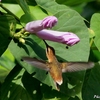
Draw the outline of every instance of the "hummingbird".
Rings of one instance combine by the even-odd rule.
[[[62,72],[63,73],[68,72],[72,72],[84,70],[92,68],[94,65],[94,63],[92,62],[62,62],[62,63],[58,61],[56,57],[54,48],[48,45],[45,40],[43,40],[46,46],[46,54],[48,61],[40,60],[35,58],[27,57],[22,57],[22,61],[23,60],[27,62],[35,67],[40,68],[40,69],[48,71],[53,79],[55,84],[56,84],[56,88],[59,84],[60,86],[63,82]]]

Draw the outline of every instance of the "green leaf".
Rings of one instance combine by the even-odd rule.
[[[43,18],[47,16],[47,15],[44,11],[43,13],[43,9],[42,9],[38,6],[33,7],[35,6],[29,6],[30,10],[33,16],[34,15],[36,19],[36,20],[40,20],[45,19]],[[38,12],[40,13],[37,13]]]
[[[7,69],[2,66],[0,66],[0,83],[4,82],[4,80],[8,74],[9,72]]]
[[[24,13],[20,6],[16,4],[8,4],[6,3],[2,5],[5,7],[18,17],[22,16],[23,13],[24,15]],[[3,10],[4,9],[0,10],[3,11]],[[9,0],[9,1],[10,1],[11,0]]]
[[[29,13],[30,14],[25,14],[21,16],[20,20],[22,25],[25,26],[26,24],[27,23],[34,20],[31,14]]]
[[[15,65],[14,62],[11,61],[11,60],[6,57],[0,57],[0,81],[4,81],[5,78]]]
[[[16,22],[13,16],[9,15],[0,15],[0,41],[1,39],[0,44],[0,57],[2,55],[7,48],[11,40],[10,37],[14,34],[15,30]]]
[[[14,58],[11,54],[8,49],[7,49],[0,58],[0,82],[3,82],[6,77],[13,68],[15,66],[14,59]]]
[[[0,93],[1,93],[1,100],[20,100],[18,99],[26,100],[24,99],[28,100],[32,100],[32,99],[25,89],[24,88],[21,82],[22,77],[24,72],[24,70],[21,70],[21,68],[18,64],[11,72],[7,77],[5,81],[2,85]]]
[[[83,85],[82,94],[83,100],[94,100],[99,99],[94,96],[100,96],[100,85],[99,87],[100,83],[100,64],[97,63],[93,69],[90,70],[92,71],[88,71],[85,77],[84,84]]]
[[[82,96],[81,97],[81,92],[84,79],[85,71],[80,71],[80,72],[66,73],[63,74],[63,81],[64,81],[62,85],[60,87],[62,93],[65,93],[70,97],[78,96],[76,97],[79,98],[81,100]],[[70,100],[72,98],[68,99]]]
[[[90,24],[90,28],[94,31],[95,35],[94,42],[99,51],[100,51],[100,30],[99,32],[100,28],[100,14],[99,13],[95,13],[94,15],[93,13]]]
[[[26,1],[24,0],[17,0],[17,1],[23,10],[25,14],[23,15],[22,16],[20,20],[22,23],[23,24],[25,25],[26,23],[35,19],[36,19],[31,13],[28,5]]]
[[[44,9],[48,12],[50,12],[54,14],[60,11],[68,9],[68,7],[64,5],[61,5],[57,3],[53,0],[41,0],[43,1],[39,0],[35,0],[37,4],[38,5]]]
[[[27,3],[26,0],[17,0],[18,3],[21,7],[25,13],[29,13],[30,11]]]
[[[0,59],[0,65],[4,67],[10,71],[13,67],[15,65],[14,62],[13,63],[10,59],[5,56],[1,56]]]

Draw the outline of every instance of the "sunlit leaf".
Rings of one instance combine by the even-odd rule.
[[[0,58],[0,82],[4,82],[4,80],[11,70],[12,70],[15,65],[14,61],[14,57],[13,57],[8,49],[7,49]]]
[[[98,13],[97,13],[92,16],[90,24],[90,28],[94,31],[95,35],[95,37],[94,42],[99,51],[100,51],[100,30],[99,32],[100,28],[100,21],[99,17],[100,19],[100,14]]]
[[[7,69],[2,66],[0,66],[0,83],[4,82],[4,80],[8,74],[9,73],[8,69]]]
[[[35,18],[31,13],[28,5],[26,1],[24,0],[17,0],[18,4],[20,5],[23,10],[25,14],[23,15],[22,16],[20,20],[22,24],[24,24],[35,19]]]

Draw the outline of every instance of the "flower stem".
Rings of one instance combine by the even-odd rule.
[[[91,48],[94,42],[94,39],[92,38],[91,37],[90,44],[90,46]]]
[[[91,38],[90,43],[90,48],[93,50],[98,50],[98,48],[93,44],[94,42],[94,38]]]

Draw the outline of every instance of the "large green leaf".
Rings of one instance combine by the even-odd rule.
[[[0,15],[0,57],[2,55],[7,48],[9,43],[10,43],[11,39],[10,38],[14,33],[15,32],[15,28],[16,22],[13,16],[9,15]]]
[[[99,51],[100,51],[100,30],[99,32],[100,28],[100,14],[98,13],[96,13],[92,16],[90,24],[90,28],[94,31],[95,35],[95,37],[94,42]]]
[[[5,7],[18,17],[22,16],[23,13],[24,15],[24,13],[20,6],[15,4],[7,4],[7,3],[2,5]],[[0,10],[3,11],[3,10],[4,9]]]
[[[100,98],[100,64],[96,64],[96,65],[91,71],[87,72],[86,77],[85,75],[85,80],[83,86],[83,91],[82,89],[83,94],[82,92],[83,100],[97,100],[99,95]]]
[[[14,58],[11,54],[8,49],[7,49],[0,58],[0,82],[3,82],[6,77],[8,74],[12,69],[15,65],[14,60]]]

